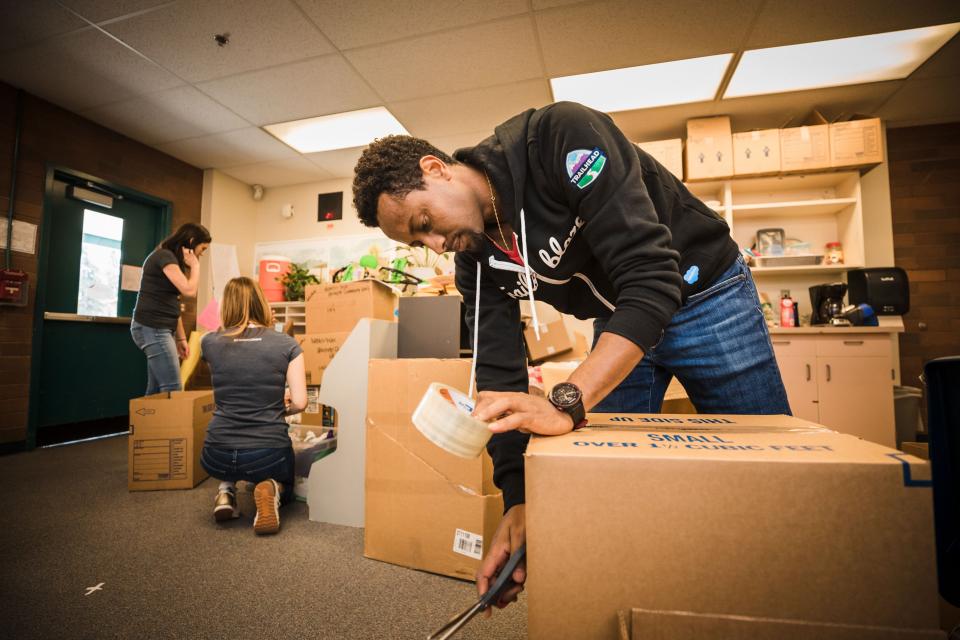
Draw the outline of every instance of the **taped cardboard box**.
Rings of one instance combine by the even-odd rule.
[[[939,630],[917,630],[861,625],[853,625],[739,616],[726,616],[677,611],[652,611],[641,609],[619,612],[620,640],[688,640],[692,638],[699,640],[819,640],[946,640],[946,634]]]
[[[781,172],[780,129],[766,129],[733,134],[734,176],[774,174]]]
[[[395,321],[396,317],[397,296],[393,289],[382,282],[374,280],[365,280],[356,282],[312,285],[305,287],[306,317],[306,334],[350,333],[360,318],[370,318]]]
[[[641,149],[650,155],[679,179],[683,180],[683,142],[680,138],[663,140],[640,142],[636,143]]]
[[[304,353],[304,360],[307,385],[321,385],[323,373],[341,347],[350,335],[350,331],[337,333],[308,333],[294,336]]]
[[[590,415],[588,429],[554,438],[533,438],[526,453],[526,516],[528,559],[528,629],[530,638],[617,638],[617,611],[636,608],[925,630],[937,628],[937,600],[930,474],[927,464],[894,450],[794,418],[781,416]]]
[[[540,362],[548,358],[570,353],[574,348],[562,318],[552,322],[539,324],[539,339],[532,323],[532,320],[525,322],[523,333],[527,348],[529,361],[533,363]]]
[[[469,383],[470,361],[462,359],[415,359],[375,360],[369,362],[369,387],[367,418],[364,555],[369,558],[471,581],[502,515],[502,497],[492,481],[492,462],[486,453],[476,459],[464,459],[449,453],[430,442],[413,425],[410,417],[431,382],[441,382],[465,391]]]
[[[207,426],[214,412],[214,397],[212,391],[180,391],[162,393],[129,400],[130,434],[128,438],[128,489],[132,491],[150,490],[191,489],[209,476],[200,464],[200,453],[204,443]]]
[[[832,123],[829,127],[831,166],[835,167],[852,166],[884,162],[883,133],[881,119],[858,115],[846,121]]]
[[[734,171],[733,158],[733,145],[730,118],[725,116],[687,120],[686,153],[686,180],[694,180],[712,178],[723,178],[732,176]]]
[[[804,122],[801,126],[780,129],[781,163],[781,171],[804,171],[831,167],[830,140],[829,123],[819,112],[814,111]]]

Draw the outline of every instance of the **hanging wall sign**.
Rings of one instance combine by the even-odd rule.
[[[323,193],[318,195],[318,222],[327,222],[342,219],[342,212],[343,192],[335,192],[333,193]]]

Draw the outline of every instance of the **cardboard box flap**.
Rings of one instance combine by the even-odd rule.
[[[680,611],[654,611],[641,609],[619,612],[620,640],[676,640],[694,638],[701,640],[807,640],[814,637],[820,640],[942,640],[947,636],[940,630],[901,629],[884,627],[743,616],[704,614]]]
[[[929,483],[930,474],[929,467],[919,459],[881,445],[829,430],[814,424],[786,416],[747,416],[636,414],[630,416],[611,416],[610,420],[632,418],[634,423],[619,427],[615,422],[552,437],[533,437],[526,453],[527,457],[559,457],[591,459],[706,460],[734,462],[753,462],[855,464],[886,466],[899,473],[903,470],[905,484]],[[725,420],[727,425],[712,423],[701,429],[679,428],[704,420]]]
[[[830,121],[818,110],[814,108],[804,119],[799,119],[795,117],[790,118],[779,128],[794,128],[815,126],[824,125],[829,125]]]

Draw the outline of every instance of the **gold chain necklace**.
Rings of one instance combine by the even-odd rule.
[[[495,201],[495,197],[490,179],[486,171],[484,169],[484,174],[486,178],[490,192],[490,198],[498,229],[505,250],[509,251],[512,246],[512,243],[507,243],[501,225],[499,218]]]

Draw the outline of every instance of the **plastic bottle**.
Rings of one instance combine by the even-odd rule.
[[[790,297],[789,290],[781,290],[780,317],[780,327],[796,327],[796,320],[794,306],[794,302]]]

